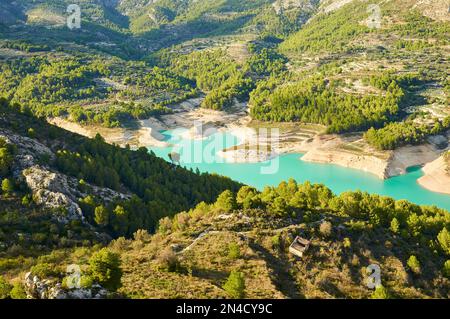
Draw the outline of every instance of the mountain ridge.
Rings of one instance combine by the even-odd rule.
[[[156,131],[181,127],[191,130],[194,120],[206,120],[205,125],[224,131],[236,128],[240,133],[267,127],[279,127],[283,152],[307,147],[331,163],[337,163],[341,153],[352,159],[368,158],[383,165],[393,155],[402,168],[412,161],[403,147],[430,153],[422,158],[436,158],[442,153],[438,172],[449,177],[447,155],[450,143],[449,18],[445,2],[409,0],[372,1],[381,8],[380,28],[370,26],[369,1],[261,0],[246,1],[230,0],[79,0],[82,11],[81,29],[70,30],[65,25],[69,0],[0,2],[0,298],[417,298],[450,298],[450,213],[434,206],[419,206],[406,201],[357,191],[334,194],[324,185],[299,184],[292,179],[259,191],[219,175],[190,171],[157,157],[145,147],[133,148],[127,145],[134,133],[151,135],[144,142],[163,139]],[[75,122],[77,128],[120,135],[123,147],[107,144],[100,133],[89,139],[48,124]],[[374,290],[367,286],[367,266],[381,266],[381,286]],[[289,248],[298,235],[311,243],[301,259],[294,256]],[[240,151],[261,146],[248,138],[241,146],[223,151]],[[71,265],[78,265],[81,279],[74,288]]]

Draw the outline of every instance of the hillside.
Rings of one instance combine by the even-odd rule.
[[[179,214],[173,220],[165,219],[161,221],[158,234],[151,236],[139,232],[132,241],[114,241],[110,248],[120,253],[125,263],[122,292],[138,298],[207,298],[230,297],[230,290],[222,289],[231,272],[239,272],[243,275],[245,286],[242,296],[249,298],[369,298],[373,292],[367,285],[366,266],[377,263],[381,268],[383,286],[388,290],[391,297],[400,298],[448,298],[449,281],[442,269],[445,259],[445,253],[440,253],[432,238],[437,235],[431,228],[438,229],[449,222],[447,213],[422,208],[422,213],[403,202],[395,203],[385,198],[370,197],[366,194],[346,193],[334,199],[331,195],[321,206],[319,202],[299,205],[299,198],[308,201],[313,198],[315,192],[323,193],[324,189],[319,186],[297,185],[292,180],[273,189],[266,189],[261,195],[244,188],[237,195],[237,204],[232,205],[234,196],[228,195],[230,201],[224,200],[225,194],[213,205],[199,205],[193,210]],[[311,246],[301,259],[288,252],[289,245],[299,235],[311,241]],[[352,213],[347,205],[361,197],[379,212],[376,216],[361,207]],[[430,217],[437,223],[432,226],[419,226],[420,230],[416,232],[412,230]],[[420,267],[415,268],[410,260],[413,253],[419,261]],[[391,218],[397,220],[403,219],[398,229],[392,226]],[[404,205],[410,208],[399,208]]]
[[[302,160],[343,166],[374,174],[381,180],[406,173],[410,167],[425,166],[418,183],[432,191],[449,195],[450,101],[450,21],[447,2],[440,0],[297,0],[81,0],[81,29],[70,30],[66,25],[68,0],[19,0],[0,3],[0,298],[372,298],[450,298],[450,216],[447,211],[357,191],[334,194],[325,185],[297,184],[293,179],[260,191],[218,175],[189,170],[159,158],[148,148],[169,146],[166,133],[180,128],[189,130],[199,121],[221,133],[239,135],[241,144],[216,151],[242,164],[264,144],[249,133],[276,127],[281,132],[278,146],[258,153],[264,160],[288,153],[303,154]],[[368,289],[366,268],[373,263],[381,267],[381,287]],[[298,235],[311,242],[302,259],[293,255],[288,248]],[[81,276],[74,287],[71,264],[79,266],[75,272]],[[190,131],[192,141],[200,136]]]
[[[151,232],[160,217],[173,214],[181,209],[191,207],[199,202],[212,199],[225,189],[236,189],[239,185],[226,178],[205,174],[196,174],[178,167],[174,167],[144,150],[133,151],[106,144],[100,136],[90,140],[49,125],[45,121],[33,117],[23,108],[21,112],[14,106],[9,106],[5,100],[1,100],[0,135],[2,143],[2,180],[5,185],[3,198],[8,207],[14,207],[13,203],[18,202],[20,210],[25,210],[44,206],[46,214],[53,212],[54,218],[62,224],[67,224],[72,222],[99,230],[112,236],[130,235],[139,229],[146,228]],[[99,223],[97,207],[101,207],[102,216],[107,219]],[[14,245],[12,243],[2,247],[5,252]]]
[[[449,213],[434,207],[422,207],[403,201],[357,192],[349,192],[336,196],[323,185],[298,184],[292,180],[275,188],[267,188],[261,193],[248,186],[242,187],[225,178],[203,174],[197,175],[171,165],[141,150],[133,151],[108,145],[98,137],[91,140],[64,131],[30,115],[28,109],[9,105],[3,99],[0,116],[2,195],[0,267],[5,288],[16,299],[27,295],[34,298],[102,298],[107,295],[125,298],[215,298],[221,297],[276,298],[369,298],[373,292],[366,287],[365,268],[371,264],[381,265],[383,290],[395,298],[448,298],[448,241]],[[300,260],[288,252],[288,247],[297,235],[311,240],[311,247]],[[81,288],[71,288],[66,270],[71,263],[78,264],[82,272]],[[101,259],[119,275],[110,280],[102,279],[96,264]],[[225,284],[229,275],[245,287],[236,291]],[[151,182],[142,194],[139,185]],[[133,172],[138,172],[141,179],[133,177]]]
[[[38,298],[69,296],[95,291],[92,281],[92,259],[106,252],[121,259],[121,281],[116,281],[117,292],[108,294],[125,298],[397,298],[448,298],[449,279],[448,275],[449,213],[432,207],[421,207],[402,201],[356,192],[335,196],[322,185],[297,184],[292,180],[275,188],[267,188],[261,193],[249,187],[244,187],[236,194],[226,191],[212,204],[201,203],[191,210],[160,220],[158,230],[154,236],[143,230],[137,231],[131,239],[119,238],[111,242],[106,251],[98,246],[79,248],[59,248],[48,254],[19,266],[9,264],[4,269],[7,276],[24,283],[24,291]],[[64,288],[65,269],[70,262],[75,262],[82,268],[82,290]],[[368,275],[366,268],[372,264],[380,265],[382,286],[375,291],[367,287]],[[300,259],[287,250],[296,236],[301,236],[311,242],[308,249]],[[25,273],[32,264],[31,275]]]
[[[31,3],[17,2],[14,10],[27,17],[27,22],[7,27],[0,41],[1,95],[15,102],[30,105],[35,115],[62,118],[85,125],[116,127],[134,126],[140,120],[179,111],[179,104],[194,98],[202,98],[202,108],[233,112],[236,102],[247,104],[253,120],[284,123],[291,122],[325,124],[328,133],[359,132],[364,143],[380,150],[391,150],[407,144],[423,144],[428,136],[445,135],[449,125],[448,56],[449,20],[438,12],[445,9],[440,1],[380,1],[380,27],[374,28],[367,24],[367,4],[360,1],[271,1],[261,0],[244,3],[237,1],[89,1],[82,1],[83,27],[78,31],[70,31],[61,23],[40,20],[32,17],[53,17],[56,22],[65,17],[65,1],[50,2],[41,0]]]

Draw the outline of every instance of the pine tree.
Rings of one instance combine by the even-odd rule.
[[[444,276],[447,276],[445,277],[450,278],[450,260],[448,260],[444,263],[443,272]]]
[[[107,209],[102,205],[95,208],[94,219],[97,224],[101,226],[105,226],[108,224],[109,220],[109,213]]]
[[[412,272],[416,274],[420,274],[421,270],[420,262],[419,261],[416,256],[412,255],[413,256],[410,256],[407,262],[407,264],[409,268]]]
[[[14,185],[11,181],[10,179],[4,179],[1,184],[1,188],[4,194],[9,195],[14,191]]]
[[[241,187],[237,194],[236,199],[237,204],[242,205],[243,209],[248,209],[253,207],[255,203],[255,199],[257,191],[255,188],[248,186],[245,186]]]
[[[394,217],[391,222],[390,229],[394,234],[398,234],[400,226],[398,219]]]
[[[105,288],[111,291],[116,291],[121,285],[122,269],[121,271],[120,264],[121,264],[119,256],[105,248],[93,254],[89,261],[89,271],[91,276],[93,280],[101,285]]]
[[[228,245],[228,258],[229,258],[233,260],[240,258],[241,254],[241,251],[239,245],[236,243],[233,242]]]
[[[9,297],[12,286],[2,277],[4,276],[0,276],[0,299],[5,299]]]
[[[372,292],[371,299],[390,299],[391,297],[389,293],[388,289],[381,285],[377,287],[373,293]]]
[[[8,149],[8,148],[5,141],[4,143],[4,140],[0,139],[0,177],[8,175],[9,172],[13,161],[13,157]]]
[[[27,295],[25,290],[22,284],[20,283],[15,283],[12,288],[10,293],[10,297],[13,299],[27,299]]]
[[[232,271],[229,276],[227,281],[224,285],[223,287],[230,297],[234,299],[239,299],[244,298],[245,292],[245,282],[243,274],[241,272],[233,271]]]
[[[437,238],[440,245],[445,254],[450,255],[450,233],[445,226],[439,234],[438,234]]]
[[[227,213],[231,211],[236,207],[236,203],[234,195],[230,190],[225,190],[227,191],[222,192],[217,199],[216,204],[215,202],[215,207],[220,209]]]

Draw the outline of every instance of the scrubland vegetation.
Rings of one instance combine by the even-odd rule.
[[[46,145],[55,156],[40,155],[35,165],[76,180],[77,203],[84,218],[60,222],[69,215],[65,207],[48,208],[39,203],[23,178],[19,163],[27,162],[17,144],[0,138],[0,298],[26,298],[25,272],[68,288],[67,265],[80,264],[84,289],[99,284],[108,289],[110,297],[139,298],[450,298],[450,216],[447,211],[357,191],[335,195],[325,185],[297,184],[293,179],[260,191],[220,176],[191,171],[169,164],[143,148],[136,150],[106,144],[100,135],[90,140],[47,124],[45,117],[64,117],[79,124],[121,127],[141,119],[179,111],[179,103],[199,97],[203,108],[233,112],[236,102],[248,106],[251,119],[270,126],[322,124],[330,134],[356,133],[377,150],[390,150],[409,144],[422,144],[431,136],[449,134],[449,109],[448,50],[450,27],[448,20],[434,18],[412,0],[379,2],[383,15],[381,29],[370,28],[363,22],[368,18],[367,3],[354,1],[326,14],[318,1],[304,1],[277,11],[270,0],[242,1],[165,1],[125,0],[113,5],[91,0],[78,1],[83,9],[82,30],[70,31],[64,25],[67,1],[19,1],[2,7],[15,14],[0,24],[0,130]],[[383,285],[374,290],[367,288],[367,265],[380,264]],[[300,260],[287,250],[297,235],[311,241],[311,247]],[[93,188],[108,189],[124,196],[110,199],[96,195]],[[230,47],[238,43],[243,53],[230,53]]]

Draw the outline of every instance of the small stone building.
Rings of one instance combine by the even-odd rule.
[[[304,253],[308,250],[310,245],[310,241],[301,237],[297,236],[291,245],[290,244],[289,251],[290,253],[298,257],[302,258]]]

